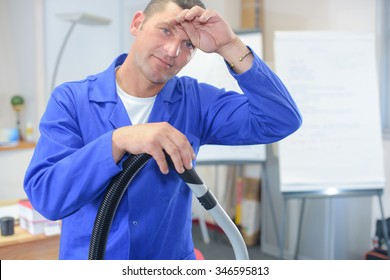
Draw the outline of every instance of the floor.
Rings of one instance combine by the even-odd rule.
[[[199,224],[195,223],[193,225],[193,239],[196,250],[197,249],[201,252],[206,260],[231,260],[235,259],[234,251],[233,250],[228,239],[224,233],[217,230],[211,229],[208,230],[210,238],[210,243],[206,245],[203,240]],[[246,248],[248,249],[249,259],[254,260],[274,260],[278,258],[265,254],[261,252],[260,244]]]

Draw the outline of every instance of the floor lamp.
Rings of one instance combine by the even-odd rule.
[[[51,86],[51,92],[54,88],[56,78],[61,59],[65,48],[71,34],[74,28],[78,24],[88,25],[95,26],[102,25],[106,25],[110,24],[111,20],[106,18],[94,15],[83,13],[72,13],[70,14],[59,14],[58,17],[63,20],[71,22],[71,25],[65,37],[60,49],[59,53],[58,53],[54,69],[52,77]]]

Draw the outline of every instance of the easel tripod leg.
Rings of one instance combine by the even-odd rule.
[[[269,205],[271,213],[272,221],[275,234],[278,236],[278,232],[279,232],[277,224],[276,214],[273,202],[271,191],[269,188],[269,186],[267,180],[266,175],[264,175],[265,179],[264,180],[264,187],[266,192],[267,198],[268,196]],[[277,239],[278,246],[280,249],[281,245],[281,240],[279,236]],[[263,167],[264,169],[266,168],[264,167]],[[266,172],[263,173],[266,174]]]
[[[279,257],[282,261],[284,258],[284,247],[285,233],[285,229],[287,210],[287,201],[286,197],[284,197],[283,206],[282,221],[280,233],[279,239],[279,243],[280,257]]]
[[[378,193],[378,196],[380,208],[382,219],[382,228],[384,232],[384,236],[387,247],[387,251],[388,251],[387,255],[390,256],[390,242],[388,234],[388,230],[383,208],[382,199],[381,193]]]
[[[302,231],[303,217],[305,209],[306,199],[307,198],[302,198],[300,213],[300,215],[298,229],[297,239],[295,251],[294,258],[296,261],[298,258],[298,257],[300,245]]]

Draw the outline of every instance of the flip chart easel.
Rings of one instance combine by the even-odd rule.
[[[279,148],[281,192],[284,198],[284,207],[280,240],[280,257],[283,258],[286,205],[289,199],[296,198],[302,199],[297,246],[295,257],[297,257],[305,202],[306,198],[330,198],[338,196],[378,196],[381,210],[387,244],[390,249],[381,199],[385,182],[384,173],[379,98],[375,60],[375,38],[373,34],[361,33],[319,32],[275,32],[275,63],[278,74],[285,83],[298,105],[303,115],[303,126],[295,134],[280,142]]]

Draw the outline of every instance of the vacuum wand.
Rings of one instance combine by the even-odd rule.
[[[213,194],[198,175],[194,168],[185,171],[179,175],[185,183],[189,186],[193,193],[197,198],[200,203],[210,214],[218,225],[220,226],[227,236],[232,246],[237,260],[248,260],[249,257],[246,245],[242,236],[240,232],[236,226],[224,210],[217,200]],[[166,153],[166,157],[169,165],[174,168],[173,162],[170,157]]]

